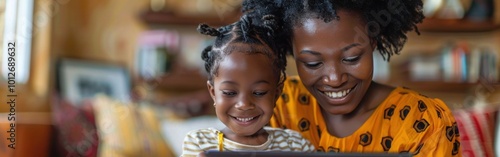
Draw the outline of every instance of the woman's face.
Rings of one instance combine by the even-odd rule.
[[[213,86],[208,83],[209,92],[214,100],[217,117],[237,136],[248,136],[253,135],[263,128],[269,121],[273,113],[273,109],[279,93],[277,86],[277,78],[272,69],[272,62],[265,54],[246,54],[239,52],[232,52],[221,61],[217,70],[218,74],[213,79]]]
[[[327,23],[320,19],[314,18],[316,16],[309,16],[312,18],[305,18],[302,22],[294,27],[293,51],[296,62],[298,73],[304,85],[315,97],[322,108],[327,112],[331,114],[349,114],[359,105],[371,83],[373,72],[373,56],[374,44],[371,43],[365,30],[366,25],[363,21],[360,15],[356,13],[339,10],[336,12],[340,18],[339,20],[333,20]]]

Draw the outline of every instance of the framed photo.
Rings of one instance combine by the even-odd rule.
[[[98,94],[103,94],[118,101],[129,102],[130,100],[130,91],[131,89],[130,76],[127,70],[123,67],[118,65],[114,65],[91,61],[68,59],[63,59],[58,62],[57,68],[58,78],[58,87],[61,97],[74,105],[79,106],[83,100],[92,98]]]

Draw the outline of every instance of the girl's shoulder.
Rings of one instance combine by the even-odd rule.
[[[300,133],[294,130],[278,128],[275,128],[266,126],[264,129],[265,130],[275,139],[287,139],[295,141],[299,141],[305,138],[300,134]]]
[[[200,129],[189,131],[186,135],[186,137],[201,140],[210,140],[217,139],[217,137],[219,130],[218,130],[214,128],[202,128],[204,129]]]
[[[274,138],[278,137],[287,138],[303,138],[301,134],[298,132],[290,129],[286,129],[270,127],[267,126],[263,128],[271,135],[275,137]]]

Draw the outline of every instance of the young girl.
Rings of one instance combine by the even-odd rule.
[[[199,32],[206,35],[216,36],[215,44],[208,46],[202,53],[202,57],[205,62],[205,68],[209,76],[207,83],[209,92],[213,100],[217,116],[226,127],[220,130],[214,128],[202,129],[189,132],[186,136],[183,145],[183,157],[196,156],[207,150],[231,151],[243,150],[250,151],[312,151],[316,149],[296,131],[265,127],[273,114],[275,103],[281,93],[283,82],[285,78],[284,72],[286,64],[284,51],[278,48],[282,46],[270,42],[278,36],[275,32],[278,28],[272,16],[264,16],[264,18],[252,21],[250,15],[245,15],[236,23],[216,29],[203,24],[198,27]]]

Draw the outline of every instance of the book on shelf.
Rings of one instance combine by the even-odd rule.
[[[481,61],[480,59],[481,65],[480,75],[485,81],[490,82],[498,82],[499,77],[498,74],[498,65],[497,54],[490,50],[485,49],[487,50],[483,51],[482,50],[481,57]]]
[[[433,55],[415,55],[410,58],[409,69],[410,73],[410,77],[412,81],[439,81],[441,78],[440,74],[441,72],[439,59],[441,59],[437,56]]]
[[[440,53],[429,55],[428,54],[424,55],[420,53],[409,58],[408,62],[409,66],[408,70],[412,81],[438,81],[460,83],[476,83],[480,81],[485,81],[491,83],[499,82],[498,55],[494,50],[480,47],[471,47],[466,43],[457,43],[455,44],[447,44],[441,49]]]
[[[158,30],[149,30],[144,32],[139,36],[138,45],[138,49],[136,55],[136,68],[140,76],[145,79],[151,79],[158,76],[168,72],[170,69],[173,61],[173,57],[178,53],[179,45],[179,35],[176,31]]]

